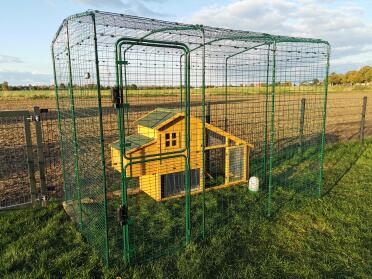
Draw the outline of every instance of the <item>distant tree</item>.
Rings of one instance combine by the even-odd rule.
[[[315,85],[319,85],[320,83],[319,79],[315,78],[312,80],[312,84]]]
[[[349,84],[353,85],[358,82],[358,71],[353,70],[355,71],[350,71],[345,74],[343,78],[343,83],[345,84]]]
[[[9,86],[7,81],[4,81],[1,85],[1,90],[4,91],[8,91],[9,90]]]
[[[133,90],[139,89],[138,88],[136,84],[132,84],[128,87]]]
[[[331,73],[328,80],[329,84],[334,85],[338,85],[342,83],[342,74],[338,74],[334,72],[332,73]]]
[[[359,79],[360,83],[364,83],[365,84],[371,82],[372,82],[372,67],[370,66],[363,66],[359,71]]]

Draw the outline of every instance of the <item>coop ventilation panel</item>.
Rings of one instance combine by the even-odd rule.
[[[175,173],[161,175],[161,197],[164,198],[174,196],[185,192],[185,173],[183,172],[177,172]],[[191,182],[191,190],[194,190],[199,188],[200,184],[200,169],[192,169],[194,170],[190,170]]]
[[[229,148],[229,175],[230,173],[229,181],[232,182],[243,180],[244,176],[244,150],[245,146],[239,146],[237,147]]]

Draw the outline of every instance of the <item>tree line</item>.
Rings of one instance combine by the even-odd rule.
[[[359,84],[368,85],[372,83],[372,67],[370,66],[365,66],[360,69],[347,72],[344,74],[338,74],[334,72],[330,74],[328,81],[329,85],[354,85]]]
[[[6,81],[2,82],[4,83],[0,83],[0,91],[24,91],[43,90],[53,90],[55,86],[51,85],[30,85],[32,84],[26,85],[8,85],[10,84]]]
[[[346,72],[345,74],[341,74],[333,72],[329,75],[328,82],[331,85],[368,85],[372,84],[372,66],[364,66],[358,70],[354,70]],[[6,81],[2,82],[4,83],[0,83],[0,91],[17,91],[24,90],[22,91],[45,90],[53,90],[55,85],[17,85],[15,86],[11,85]],[[137,86],[136,84],[132,84],[127,87],[130,89],[161,89],[174,88],[171,86]],[[317,85],[323,83],[317,79],[315,79],[311,82],[302,82],[301,85]],[[83,86],[78,86],[78,88],[83,89],[95,89],[97,85],[93,84],[88,84]],[[278,85],[285,85],[289,86],[293,84],[289,80],[288,82],[276,83]],[[61,89],[65,89],[68,87],[62,83],[57,86]],[[110,86],[101,86],[101,89],[110,89]],[[255,86],[252,83],[251,86]],[[210,85],[209,87],[215,87]]]

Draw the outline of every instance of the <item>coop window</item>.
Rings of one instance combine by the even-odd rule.
[[[165,146],[168,147],[173,146],[171,147],[177,146],[177,133],[173,132],[174,133],[166,133],[165,136]]]

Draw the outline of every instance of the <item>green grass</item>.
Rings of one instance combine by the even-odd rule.
[[[224,227],[221,225],[220,233],[211,232],[207,240],[203,242],[193,243],[173,256],[164,257],[152,262],[126,267],[115,261],[111,268],[104,268],[93,250],[83,239],[75,227],[69,220],[60,206],[52,204],[47,208],[39,208],[7,211],[0,213],[0,273],[2,278],[41,278],[45,277],[90,278],[121,276],[123,278],[320,278],[371,278],[372,248],[372,211],[370,206],[372,202],[372,146],[368,146],[365,150],[357,143],[329,145],[326,157],[326,180],[323,198],[317,199],[302,195],[294,195],[285,189],[279,189],[276,198],[288,198],[270,219],[265,217],[265,198],[263,194],[252,195],[246,192],[236,207],[237,213],[231,216],[235,221]],[[214,191],[212,195],[243,195],[244,188],[238,188],[234,190]],[[142,210],[153,214],[154,203],[146,202],[143,195],[140,200],[143,204]],[[213,227],[219,224],[224,215],[215,215]],[[158,212],[159,217],[167,213],[164,209]],[[169,226],[162,229],[167,231]],[[178,206],[174,200],[173,205]]]
[[[35,90],[31,91],[21,90],[19,91],[0,91],[0,99],[46,99],[53,98],[56,96],[55,95],[54,91],[50,90]]]
[[[359,92],[372,93],[372,86],[354,85],[354,86],[336,85],[334,86],[329,86],[329,93],[348,93]]]

